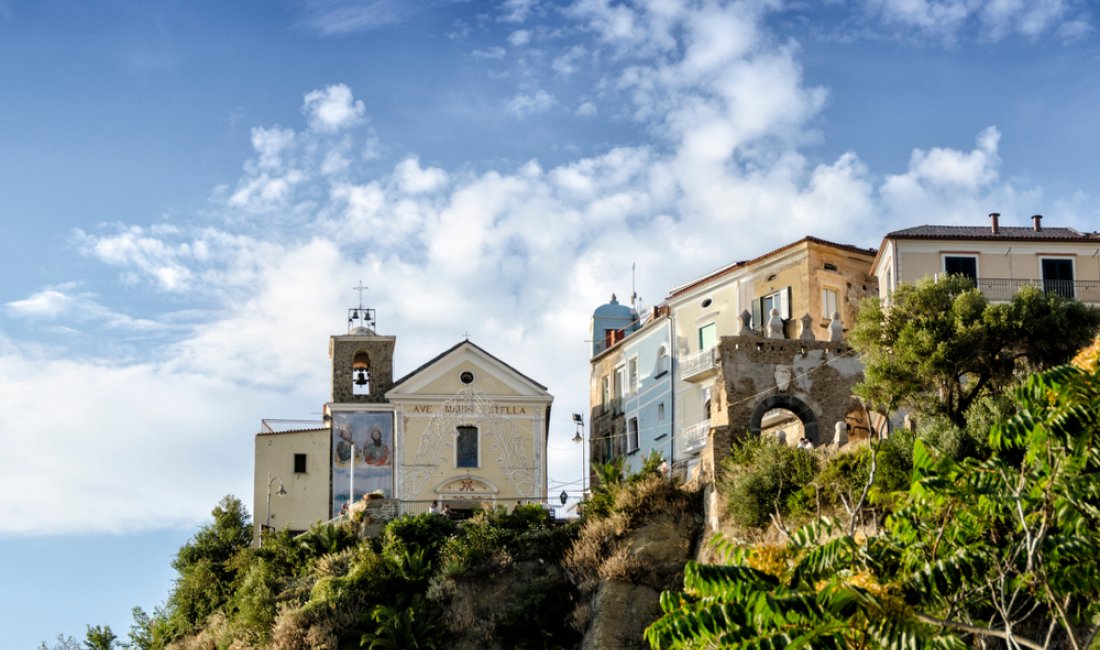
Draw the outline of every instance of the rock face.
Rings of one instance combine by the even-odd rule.
[[[657,520],[646,524],[630,533],[623,541],[626,554],[620,556],[631,569],[629,581],[617,577],[601,582],[592,605],[594,616],[583,643],[584,650],[615,650],[633,648],[645,649],[649,647],[643,638],[643,631],[660,616],[659,598],[662,591],[679,589],[682,585],[683,566],[690,559],[697,526],[684,524],[680,517],[662,516]],[[617,561],[613,555],[609,562]]]
[[[605,518],[587,522],[566,561],[566,568],[577,582],[581,593],[581,602],[574,614],[574,625],[585,633],[581,647],[585,650],[623,650],[648,648],[643,635],[646,628],[660,616],[659,596],[665,590],[678,591],[682,586],[684,564],[691,559],[702,528],[701,495],[697,492],[686,492],[664,479],[644,480],[628,497],[618,499],[618,511]]]

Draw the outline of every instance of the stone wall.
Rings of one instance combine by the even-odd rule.
[[[393,356],[396,339],[391,336],[349,336],[333,336],[330,351],[332,362],[332,401],[336,403],[386,403],[385,393],[393,386]],[[370,395],[355,395],[352,391],[352,365],[355,355],[360,351],[368,353],[370,368]]]
[[[735,438],[759,433],[760,417],[771,408],[786,408],[798,415],[805,425],[807,436],[816,447],[832,441],[836,423],[846,423],[846,415],[860,404],[851,395],[852,388],[863,379],[863,366],[856,352],[845,342],[787,339],[766,339],[753,336],[722,337],[719,346],[719,376],[716,385],[721,392],[728,424],[714,429],[703,455],[704,471],[713,476]]]

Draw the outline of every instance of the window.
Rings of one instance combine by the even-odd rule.
[[[702,391],[702,400],[704,419],[709,420],[711,417],[713,387],[705,387]]]
[[[1046,293],[1052,293],[1071,299],[1075,297],[1073,263],[1072,259],[1066,258],[1042,258],[1041,267],[1043,282],[1043,288]]]
[[[626,371],[624,366],[619,366],[615,368],[614,397],[617,399],[621,399],[624,395],[626,383]]]
[[[944,266],[944,273],[948,275],[961,275],[966,277],[976,284],[978,276],[977,259],[975,256],[944,256],[943,260]]]
[[[839,312],[838,299],[838,290],[827,288],[822,290],[822,317],[828,319],[832,319],[833,315]]]
[[[456,467],[461,468],[475,468],[479,466],[478,459],[478,431],[477,427],[471,426],[460,426],[456,428]]]
[[[628,363],[628,382],[629,392],[632,394],[637,393],[639,389],[638,362],[638,358],[635,356],[630,359]]]
[[[638,450],[639,446],[639,433],[638,420],[635,416],[628,421],[628,430],[627,441],[628,447],[627,451],[632,452]]]
[[[611,393],[610,376],[606,375],[602,378],[602,403],[604,411],[606,411],[610,408],[611,400]]]
[[[306,473],[306,459],[307,455],[304,453],[294,453],[294,473],[299,474]]]
[[[460,381],[464,384],[471,384],[474,380],[474,376],[472,372],[468,371],[465,371],[460,374]]]
[[[654,375],[657,376],[661,375],[669,370],[668,363],[668,356],[667,349],[662,345],[658,350],[657,355],[655,371]]]
[[[698,332],[699,346],[699,351],[704,351],[715,347],[716,343],[716,327],[715,323],[710,323],[699,328]]]
[[[837,271],[838,269],[837,265],[833,263],[829,263],[828,262],[824,263],[823,268],[828,271]]]
[[[352,395],[370,395],[370,367],[369,358],[366,352],[362,351],[357,351],[353,358],[352,365]]]
[[[790,319],[791,288],[787,287],[781,290],[762,297],[753,302],[753,328],[760,329],[766,327],[772,308],[776,309],[781,319],[785,321]]]

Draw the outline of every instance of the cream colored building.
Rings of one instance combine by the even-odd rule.
[[[991,213],[988,226],[956,226],[924,225],[888,233],[884,238],[873,266],[873,272],[879,280],[879,296],[886,303],[899,282],[913,283],[923,278],[959,273],[970,277],[989,300],[996,302],[1007,301],[1023,286],[1031,285],[1093,305],[1100,305],[1100,233],[1083,233],[1071,228],[1042,226],[1042,216],[1033,216],[1029,227],[1002,226],[999,213]]]
[[[326,512],[330,497],[330,451],[331,431],[320,422],[264,420],[255,440],[255,461],[253,514],[257,537],[262,526],[267,525],[277,529],[285,528],[295,531],[306,530]]]
[[[728,408],[726,392],[718,382],[719,361],[716,352],[721,337],[742,334],[742,314],[747,315],[751,329],[761,335],[773,307],[782,321],[783,338],[792,339],[801,336],[801,317],[809,314],[814,339],[828,342],[833,314],[837,314],[845,331],[851,326],[862,298],[877,294],[877,280],[870,273],[874,250],[807,237],[752,259],[734,263],[673,289],[666,300],[671,313],[676,362],[674,367],[675,459],[691,465],[706,443],[707,437],[713,428],[726,425]]]
[[[468,340],[458,344],[400,380],[387,394],[396,415],[397,465],[396,481],[399,498],[412,502],[441,501],[453,509],[467,507],[483,501],[513,503],[519,500],[538,502],[546,500],[546,444],[552,397],[544,387]]]
[[[329,349],[332,366],[331,400],[324,405],[322,422],[263,420],[263,430],[256,435],[253,509],[257,540],[265,526],[302,532],[318,521],[331,520],[368,493],[396,500],[400,512],[425,512],[433,500],[454,510],[470,510],[488,501],[511,505],[522,501],[545,502],[547,486],[546,443],[552,398],[544,387],[466,339],[397,381],[393,381],[393,356],[397,337],[375,334],[373,310],[360,307],[349,309],[348,334],[331,336]]]

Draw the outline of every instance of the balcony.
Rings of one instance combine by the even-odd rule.
[[[978,278],[977,287],[986,298],[992,302],[1009,302],[1015,293],[1025,286],[1035,286],[1048,293],[1053,293],[1068,298],[1075,299],[1086,304],[1100,304],[1100,281],[1023,279],[989,278]]]
[[[681,379],[685,381],[700,381],[716,374],[717,364],[717,348],[714,347],[680,358],[679,364]]]
[[[707,419],[700,422],[682,429],[680,433],[679,450],[677,456],[682,457],[689,454],[695,454],[705,447],[708,435],[711,428],[711,420]]]

